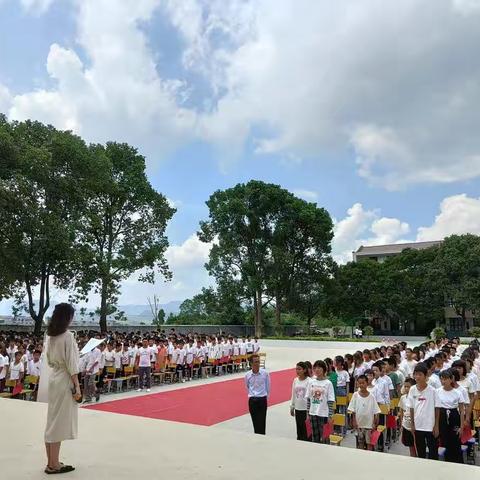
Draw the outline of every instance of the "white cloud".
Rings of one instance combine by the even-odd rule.
[[[173,245],[168,248],[166,252],[166,257],[170,267],[174,272],[180,269],[188,269],[198,267],[203,267],[208,260],[211,245],[200,241],[196,234],[192,234],[182,245]]]
[[[8,110],[10,106],[12,99],[11,95],[7,87],[4,86],[0,84],[0,113],[6,113]]]
[[[347,216],[341,220],[334,222],[334,238],[332,242],[332,252],[335,260],[340,263],[345,263],[352,260],[352,252],[362,245],[376,245],[398,243],[402,243],[409,240],[404,240],[404,236],[410,232],[410,228],[408,224],[395,218],[381,217],[378,210],[365,210],[361,203],[355,203],[347,212]]]
[[[399,189],[413,183],[450,183],[480,176],[480,138],[477,133],[480,86],[476,80],[480,74],[480,64],[471,60],[477,56],[476,47],[480,42],[480,30],[467,14],[477,11],[479,1],[472,0],[384,2],[380,0],[367,0],[360,2],[343,2],[295,0],[248,0],[232,2],[196,0],[177,2],[171,0],[167,7],[173,23],[182,34],[186,44],[184,55],[184,65],[204,74],[215,92],[210,109],[202,116],[201,135],[210,141],[239,150],[257,125],[270,134],[257,134],[257,152],[276,153],[297,157],[347,149],[350,143],[357,158],[359,174],[372,183],[391,189]]]
[[[317,192],[304,189],[295,189],[291,192],[295,195],[309,202],[315,202],[318,200],[319,196]]]
[[[192,138],[195,130],[195,113],[179,106],[183,98],[183,83],[174,79],[163,79],[156,70],[156,65],[145,34],[139,25],[150,20],[159,4],[159,0],[83,0],[77,3],[77,39],[88,60],[88,66],[83,64],[76,52],[56,44],[51,45],[46,65],[49,75],[57,82],[53,90],[38,90],[13,97],[9,117],[16,119],[32,118],[51,123],[60,128],[73,129],[90,141],[102,142],[110,140],[126,141],[139,147],[150,161]]]
[[[48,10],[55,0],[20,0],[23,8],[27,11],[33,13],[40,14],[44,13]]]
[[[354,204],[347,212],[346,217],[339,221],[334,221],[334,238],[332,242],[332,249],[335,260],[341,264],[352,260],[352,252],[362,245],[377,245],[418,241],[426,241],[441,240],[448,236],[455,234],[459,235],[468,233],[480,235],[480,198],[468,197],[465,193],[444,198],[440,204],[438,214],[430,226],[422,226],[412,233],[409,224],[396,218],[380,217],[379,210],[365,210],[360,203]]]
[[[447,197],[440,203],[440,212],[436,217],[432,225],[428,227],[422,227],[418,229],[417,241],[440,240],[447,236],[454,234],[464,234],[468,233],[480,235],[480,198],[471,198],[464,194]]]
[[[453,0],[453,8],[463,14],[466,15],[478,13],[480,12],[480,0]]]

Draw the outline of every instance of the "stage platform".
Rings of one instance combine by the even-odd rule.
[[[84,409],[79,411],[79,440],[64,442],[61,459],[76,466],[78,470],[62,477],[66,479],[133,480],[144,478],[169,478],[177,480],[228,480],[311,480],[373,480],[413,480],[421,477],[436,480],[472,480],[480,478],[477,467],[449,464],[386,454],[358,451],[353,449],[304,443],[289,439],[266,437],[215,427],[206,427]],[[0,399],[1,438],[0,443],[0,478],[16,480],[34,480],[48,477],[43,472],[45,459],[44,455],[43,434],[46,416],[46,404]]]

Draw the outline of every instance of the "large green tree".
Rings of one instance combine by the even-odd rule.
[[[169,204],[165,196],[155,190],[147,179],[145,171],[145,159],[130,145],[109,142],[106,146],[94,145],[90,147],[91,154],[98,160],[97,183],[82,214],[82,228],[77,242],[83,265],[82,275],[76,285],[84,298],[91,290],[100,295],[100,327],[102,331],[107,331],[107,314],[117,302],[120,282],[140,270],[139,281],[153,282],[157,273],[167,279],[171,277],[165,256],[168,245],[165,229],[175,210]]]
[[[250,298],[254,308],[256,333],[261,336],[263,320],[263,308],[274,300],[277,307],[277,323],[280,318],[282,299],[286,299],[294,290],[295,278],[302,272],[319,275],[324,271],[332,236],[332,223],[328,213],[324,210],[297,198],[292,194],[279,186],[258,181],[251,181],[246,184],[239,184],[232,188],[214,193],[207,202],[209,209],[209,220],[201,223],[199,238],[205,242],[213,242],[207,269],[216,278],[218,283],[237,284],[244,295]]]
[[[52,284],[60,288],[69,288],[78,272],[75,267],[76,250],[75,242],[80,225],[80,217],[89,186],[96,169],[87,147],[80,138],[68,132],[63,132],[37,122],[8,122],[5,117],[0,115],[0,298],[15,296],[20,303],[27,299],[26,309],[35,323],[35,334],[40,333],[45,315],[50,305],[50,288]]]
[[[472,234],[453,235],[445,239],[438,250],[433,267],[432,276],[443,292],[445,304],[453,307],[457,315],[462,318],[465,325],[467,310],[478,310],[480,306],[480,237]]]
[[[433,268],[439,252],[438,246],[423,250],[410,249],[403,251],[400,255],[391,257],[381,266],[382,272],[382,283],[379,287],[383,290],[386,306],[385,314],[389,316],[394,325],[398,324],[398,328],[406,330],[408,324],[413,325],[415,332],[428,333],[435,327],[436,322],[444,316],[444,301],[443,288]]]

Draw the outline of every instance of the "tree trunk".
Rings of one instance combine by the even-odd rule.
[[[256,294],[256,312],[255,331],[255,335],[260,338],[261,338],[262,334],[263,318],[262,297],[262,291],[257,289]]]
[[[102,280],[101,296],[100,317],[100,327],[101,333],[107,333],[107,298],[108,294],[107,287],[107,281],[104,277]]]
[[[42,331],[44,317],[50,305],[49,290],[49,274],[44,267],[40,283],[40,292],[38,312],[35,311],[35,306],[32,291],[32,285],[28,276],[25,277],[25,284],[27,292],[28,302],[28,310],[31,317],[34,322],[34,336],[40,336]]]
[[[280,295],[278,291],[276,291],[275,294],[275,315],[276,331],[277,335],[278,335],[282,334],[281,327],[281,302]]]

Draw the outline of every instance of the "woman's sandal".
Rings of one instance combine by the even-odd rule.
[[[58,474],[67,473],[71,472],[75,470],[75,467],[69,465],[65,465],[61,464],[59,469],[54,469],[47,466],[46,470],[45,468],[45,473],[48,474]]]

